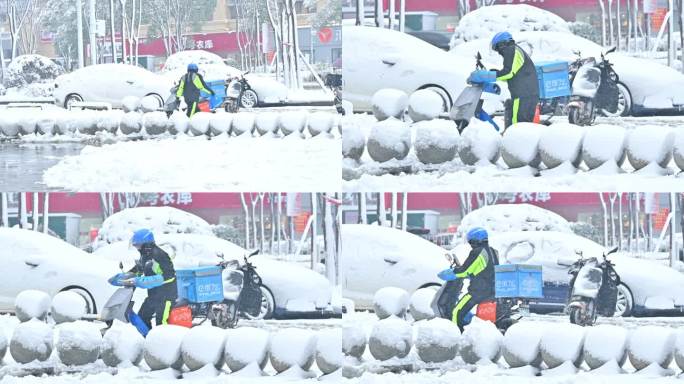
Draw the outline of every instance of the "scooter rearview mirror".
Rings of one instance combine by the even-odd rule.
[[[610,249],[606,255],[609,255],[617,252],[618,251],[618,247],[617,246],[613,247],[611,250]]]
[[[124,267],[122,261],[120,261],[119,264],[119,268],[123,273],[123,269]]]

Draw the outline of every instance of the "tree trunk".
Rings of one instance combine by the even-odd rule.
[[[609,22],[610,42],[610,46],[614,45],[614,34],[613,13],[613,0],[608,0],[608,18]],[[619,1],[621,0],[616,0]]]
[[[311,270],[318,264],[320,260],[318,248],[318,228],[319,220],[318,213],[319,215],[318,208],[319,205],[317,193],[311,193],[312,214],[313,220],[311,227]]]
[[[27,214],[27,197],[26,192],[22,192],[20,193],[19,194],[19,222],[20,228],[26,229],[28,227]]]
[[[1,192],[0,195],[0,206],[1,222],[3,227],[9,227],[9,223],[8,202],[8,193],[6,192]]]
[[[398,217],[397,214],[397,206],[398,204],[397,199],[398,197],[397,192],[392,192],[391,197],[391,224],[392,228],[396,228],[398,223],[397,222]]]
[[[381,192],[381,193],[378,194],[378,201],[377,205],[378,209],[378,223],[381,227],[386,225],[386,217],[385,198],[385,194]]]
[[[362,192],[359,195],[360,214],[359,223],[364,224],[368,224],[367,219],[367,205],[366,194]]]
[[[401,226],[402,231],[406,231],[407,230],[408,208],[408,199],[409,193],[404,191],[402,201],[402,218],[401,220],[402,224],[402,228]]]
[[[39,205],[39,199],[40,197],[38,192],[33,192],[32,195],[32,222],[33,220],[32,229],[35,231],[39,231],[40,214]]]
[[[604,0],[598,0],[601,12],[601,29],[602,33],[601,38],[601,45],[605,47],[606,43],[606,12],[605,7]]]
[[[249,209],[247,203],[245,199],[244,193],[240,193],[241,201],[243,208],[245,220],[245,241],[244,248],[249,249],[251,243],[250,240],[250,236]]]

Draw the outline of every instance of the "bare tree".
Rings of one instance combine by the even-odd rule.
[[[601,28],[602,32],[601,39],[601,45],[605,47],[607,39],[606,32],[606,12],[604,0],[598,0],[601,11]]]
[[[13,59],[17,56],[17,52],[22,34],[22,31],[26,25],[30,18],[34,9],[34,0],[6,0],[6,8],[7,20],[9,27],[10,36],[12,48],[11,51],[11,58]]]
[[[249,225],[250,217],[249,208],[244,193],[240,193],[241,201],[243,208],[244,212],[245,224],[244,223],[245,231],[245,245],[244,243],[245,248],[249,248],[251,243],[250,238],[250,223]]]

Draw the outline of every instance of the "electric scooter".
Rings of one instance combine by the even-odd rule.
[[[475,117],[482,121],[489,122],[497,131],[501,131],[499,127],[494,121],[490,115],[482,109],[484,101],[482,98],[482,93],[488,93],[500,95],[501,89],[495,80],[488,82],[478,82],[468,81],[469,86],[465,88],[455,101],[450,113],[450,117],[457,125],[459,132],[463,131],[473,117]],[[476,54],[476,70],[485,70],[480,52]]]

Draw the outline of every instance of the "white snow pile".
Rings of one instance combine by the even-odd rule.
[[[416,137],[414,147],[416,155],[421,162],[425,164],[439,164],[451,161],[456,156],[460,140],[460,136],[455,122],[443,119],[438,119],[434,120],[421,121],[413,125],[416,131]]]
[[[414,122],[418,122],[426,120],[431,120],[437,118],[443,110],[443,99],[437,92],[431,89],[424,89],[422,90],[417,90],[410,95],[408,102],[408,112],[410,117]]]
[[[232,372],[237,372],[252,364],[256,364],[260,370],[264,369],[268,361],[270,341],[270,335],[268,331],[262,329],[250,327],[241,327],[234,329],[228,330],[225,340],[225,360],[228,367]]]
[[[620,167],[623,163],[626,156],[625,145],[626,147],[627,132],[623,127],[612,125],[599,124],[592,127],[586,131],[583,142],[582,149],[582,157],[585,164],[591,169],[597,168],[609,161],[613,161]]]
[[[185,364],[191,371],[198,370],[207,365],[212,365],[219,370],[224,363],[225,330],[212,326],[198,326],[190,329],[185,335],[182,341],[181,348],[182,357]]]
[[[537,367],[540,365],[542,360],[540,348],[541,339],[548,324],[533,322],[520,322],[511,326],[505,333],[502,349],[502,354],[505,360],[511,368],[516,368],[530,365]]]
[[[36,83],[48,83],[53,84],[55,79],[60,75],[64,73],[64,69],[49,58],[44,56],[33,54],[16,56],[6,68],[6,72],[4,76],[5,86],[8,88],[14,87],[21,88]]]
[[[475,364],[483,360],[486,361],[496,362],[501,357],[501,349],[503,341],[503,336],[497,328],[494,323],[482,320],[474,316],[472,321],[465,329],[461,337],[459,352],[463,360],[468,364]]]
[[[212,136],[218,136],[226,133],[230,134],[231,130],[232,122],[234,115],[229,113],[215,113],[210,117],[209,124],[209,130]]]
[[[344,116],[342,119],[342,152],[344,157],[359,160],[362,156],[365,150],[366,139],[361,128],[361,122],[354,116]]]
[[[171,124],[165,112],[148,112],[143,115],[143,125],[145,132],[149,135],[159,135],[165,133],[168,129]]]
[[[361,358],[366,350],[367,340],[366,334],[363,328],[360,324],[353,322],[344,322],[342,329],[342,349],[344,354],[352,357]]]
[[[556,368],[567,362],[571,363],[577,367],[583,362],[583,347],[585,335],[585,329],[579,325],[567,323],[560,323],[546,328],[542,336],[540,346],[543,362],[550,368]]]
[[[297,133],[301,134],[304,130],[306,126],[308,118],[308,112],[304,111],[298,111],[294,110],[281,113],[279,121],[279,127],[282,133],[287,136],[293,133]]]
[[[676,336],[671,328],[667,328],[649,325],[637,328],[630,334],[628,344],[628,353],[631,364],[638,370],[642,370],[653,364],[658,365],[663,368],[667,368],[671,363],[673,358]]]
[[[630,131],[627,141],[627,156],[631,165],[637,170],[644,168],[653,162],[661,167],[666,168],[672,157],[672,151],[674,143],[674,133],[671,128],[664,126],[649,125],[638,127]]]
[[[463,163],[467,165],[487,165],[496,162],[500,156],[501,144],[502,140],[501,135],[488,124],[475,119],[473,119],[467,127],[461,132],[461,144],[459,150],[459,155]]]
[[[122,364],[127,364],[138,365],[141,361],[143,357],[143,348],[145,340],[135,327],[130,324],[124,323],[118,320],[114,320],[112,326],[105,334],[102,341],[101,352],[101,358],[106,365],[112,367],[116,367]]]
[[[83,321],[77,321],[62,324],[58,326],[57,339],[55,347],[59,358],[62,363],[66,365],[83,365],[93,363],[99,358],[102,336],[96,324]]]
[[[497,204],[479,208],[464,216],[457,231],[457,236],[465,239],[465,235],[470,228],[478,227],[482,227],[491,232],[512,232],[529,231],[533,232],[542,231],[573,233],[570,223],[561,216],[551,211],[529,204]]]
[[[411,295],[409,307],[409,311],[414,321],[427,320],[434,318],[435,314],[431,305],[436,293],[436,289],[432,286],[427,288],[422,288],[417,290]]]
[[[187,70],[187,66],[191,63],[198,64],[199,72],[206,80],[204,81],[223,80],[240,75],[240,71],[233,67],[226,65],[221,57],[213,53],[202,50],[187,50],[175,53],[168,57],[161,71],[162,74],[171,78],[177,81]]]
[[[516,168],[528,166],[534,167],[538,167],[542,161],[539,152],[539,141],[545,129],[551,129],[539,124],[531,123],[519,123],[511,126],[504,132],[502,143],[502,158],[509,168]]]
[[[242,112],[237,114],[233,117],[232,124],[232,130],[237,136],[245,134],[249,136],[253,133],[255,126],[256,114],[249,112]]]
[[[310,114],[307,125],[310,135],[314,137],[322,133],[329,134],[331,133],[335,120],[335,114],[327,112],[316,112],[311,114]]]
[[[4,331],[0,328],[0,365],[7,351],[8,345],[8,341]]]
[[[410,352],[412,345],[412,328],[409,323],[395,316],[391,316],[375,323],[372,329],[368,343],[370,352],[375,359],[382,361],[388,360],[395,357],[402,358],[406,357]]]
[[[173,325],[160,325],[152,328],[145,339],[144,346],[144,359],[148,366],[153,370],[161,370],[171,368],[178,370],[183,366],[183,360],[181,351],[181,347],[183,340],[189,329],[184,327]]]
[[[440,318],[418,322],[414,342],[418,354],[421,360],[428,363],[440,363],[454,359],[458,351],[459,345],[460,330],[456,324],[451,321]]]
[[[86,314],[87,308],[87,304],[84,298],[80,295],[72,291],[64,291],[57,294],[52,298],[51,309],[51,313],[52,317],[57,324],[79,320]]]
[[[316,334],[308,330],[293,328],[286,328],[278,331],[271,337],[270,352],[270,360],[272,366],[279,374],[294,367],[298,367],[305,371],[309,370],[313,364],[315,359],[316,345]]]
[[[342,344],[342,328],[333,328],[319,331],[317,335],[316,354],[316,366],[325,374],[330,374],[340,369],[343,363]]]
[[[135,96],[127,96],[123,98],[121,102],[124,112],[128,113],[137,111],[141,106],[141,99]]]
[[[544,130],[539,141],[539,149],[542,161],[549,168],[555,168],[566,162],[572,163],[573,166],[578,167],[582,159],[582,145],[585,129],[582,127],[566,123],[556,123]]]
[[[404,289],[393,287],[385,287],[380,289],[375,293],[373,301],[375,313],[379,319],[384,319],[391,316],[404,317],[409,304],[409,294]]]
[[[408,95],[404,92],[400,90],[391,88],[377,90],[373,96],[371,101],[374,115],[378,121],[382,121],[392,117],[399,119],[403,116],[408,106],[409,100]]]
[[[143,115],[140,113],[132,111],[133,112],[128,112],[123,115],[120,124],[120,130],[124,135],[128,135],[137,134],[141,132],[143,125]],[[68,133],[69,129],[66,133],[62,128],[62,134]],[[58,120],[57,126],[60,125]]]
[[[14,304],[16,317],[22,322],[26,322],[34,318],[41,320],[45,320],[50,309],[51,303],[51,298],[47,293],[37,290],[24,290],[16,296]]]
[[[680,369],[684,370],[684,330],[680,330],[676,332],[675,349],[675,359],[676,363]],[[2,336],[0,333],[0,361],[2,356]]]
[[[179,111],[174,111],[169,119],[171,124],[169,131],[172,134],[184,134],[188,131],[189,127],[189,119],[186,114]]]
[[[255,123],[257,132],[261,135],[273,134],[277,133],[280,118],[280,114],[275,112],[263,112],[256,115]]]
[[[50,357],[53,347],[53,327],[37,319],[32,319],[18,325],[13,331],[10,343],[10,353],[12,357],[16,362],[24,364],[29,363],[36,360],[41,361],[45,361]]]
[[[138,207],[123,210],[112,215],[103,222],[96,241],[93,247],[96,249],[107,244],[123,241],[128,242],[135,230],[142,229],[150,229],[154,235],[169,234],[190,234],[213,235],[211,225],[202,218],[182,210],[171,207]]]
[[[625,362],[627,355],[627,349],[626,351],[628,336],[627,332],[623,327],[605,324],[600,324],[587,329],[585,336],[584,349],[584,360],[591,369],[599,368],[610,361],[615,361],[621,367]]]
[[[208,133],[210,121],[213,116],[213,114],[206,112],[200,112],[195,114],[190,118],[189,123],[190,132],[196,136],[206,135]]]
[[[480,39],[491,39],[496,33],[507,31],[512,33],[514,38],[517,31],[549,31],[570,33],[567,22],[555,14],[530,5],[521,4],[517,5],[494,5],[480,8],[469,13],[460,19],[450,43],[451,47],[470,41]]]
[[[378,162],[386,162],[393,159],[401,160],[407,157],[411,148],[411,133],[410,126],[406,123],[394,117],[390,117],[379,122],[373,125],[367,143],[368,152],[371,158]]]

